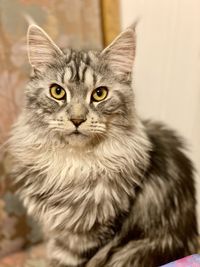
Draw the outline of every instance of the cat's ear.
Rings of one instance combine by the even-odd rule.
[[[54,62],[55,60],[61,56],[63,56],[63,52],[57,46],[47,34],[47,33],[38,26],[36,25],[31,25],[28,30],[27,37],[28,53],[29,61],[32,67],[37,70],[43,69],[46,66]]]
[[[117,75],[119,75],[123,76],[131,73],[132,71],[134,61],[135,57],[136,47],[136,42],[135,29],[128,28],[123,32],[107,47],[102,51],[102,54],[104,58],[108,63],[113,72]]]

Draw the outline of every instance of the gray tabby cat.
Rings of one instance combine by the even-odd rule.
[[[135,57],[136,44],[135,31],[129,28],[123,32],[106,48],[101,52],[79,52],[71,50],[61,51],[41,28],[33,25],[28,30],[28,45],[29,59],[33,69],[33,74],[25,91],[26,96],[24,109],[13,129],[10,141],[11,151],[15,160],[13,174],[19,186],[19,195],[30,214],[37,218],[43,227],[48,242],[47,250],[51,267],[154,267],[195,252],[197,252],[197,227],[195,211],[195,193],[192,164],[183,152],[184,146],[175,133],[161,124],[140,120],[135,110],[132,83],[132,70]]]

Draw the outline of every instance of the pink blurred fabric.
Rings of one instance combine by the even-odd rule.
[[[162,266],[163,267],[200,267],[200,254],[194,254],[196,255],[192,255],[181,259],[176,261]]]

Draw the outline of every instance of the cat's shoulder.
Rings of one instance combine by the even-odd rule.
[[[143,123],[146,133],[150,141],[152,146],[152,150],[150,154],[150,169],[155,171],[161,174],[165,173],[167,177],[168,174],[173,170],[178,173],[180,170],[185,173],[185,176],[190,176],[193,170],[193,166],[192,162],[188,156],[189,155],[188,150],[188,145],[184,138],[175,130],[171,129],[170,127],[163,123],[155,121],[148,120],[144,120]]]
[[[158,121],[148,120],[143,120],[142,122],[144,126],[145,131],[147,135],[151,142],[152,144],[153,142],[154,146],[160,146],[161,148],[166,147],[170,148],[170,147],[174,148],[185,149],[186,147],[186,142],[184,138],[175,130],[170,127],[166,124]]]

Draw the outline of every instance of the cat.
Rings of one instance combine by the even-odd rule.
[[[136,52],[136,30],[129,28],[124,31],[107,47],[101,52],[87,51],[61,50],[41,28],[32,24],[28,31],[28,56],[33,71],[29,82],[25,90],[25,105],[11,132],[10,143],[10,150],[14,160],[12,174],[18,186],[18,194],[29,214],[36,218],[42,226],[46,240],[49,266],[56,267],[155,267],[184,256],[197,252],[198,244],[194,174],[193,165],[184,152],[184,143],[178,135],[161,123],[141,120],[135,109],[135,97],[132,83],[133,69]]]

